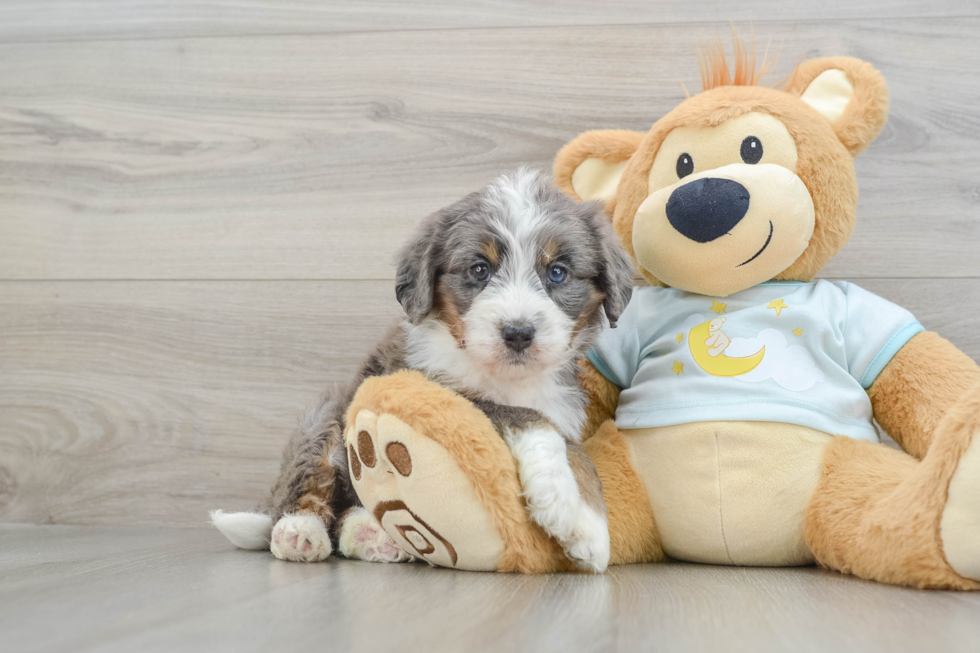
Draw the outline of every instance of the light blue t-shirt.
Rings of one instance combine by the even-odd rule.
[[[878,442],[867,389],[904,344],[923,329],[910,312],[851,283],[820,280],[814,283],[768,282],[721,299],[662,287],[638,287],[615,329],[606,329],[589,358],[603,375],[622,389],[616,416],[617,426],[624,429],[656,427],[703,421],[775,421],[802,425],[835,435]]]

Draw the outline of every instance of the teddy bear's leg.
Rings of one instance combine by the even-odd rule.
[[[362,503],[399,547],[409,554],[432,564],[460,569],[541,572],[573,569],[558,544],[527,517],[514,459],[488,418],[469,401],[414,372],[401,372],[390,376],[369,378],[361,385],[348,410],[345,438],[352,482]]]
[[[980,396],[979,387],[954,405],[939,423],[926,456],[919,463],[909,455],[879,445],[839,437],[831,441],[824,454],[821,479],[806,511],[805,538],[819,563],[844,572],[889,583],[926,588],[980,589]]]

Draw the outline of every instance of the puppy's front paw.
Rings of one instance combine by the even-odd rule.
[[[610,546],[607,520],[583,500],[575,477],[567,462],[565,442],[558,433],[546,428],[528,430],[507,439],[518,462],[520,479],[530,518],[560,543],[567,557],[583,570],[602,573],[609,564]]]
[[[610,542],[607,520],[582,501],[576,487],[571,488],[556,486],[546,490],[542,496],[525,488],[530,518],[560,543],[567,557],[580,569],[597,573],[604,572],[609,563],[610,553]]]
[[[608,567],[610,556],[610,541],[607,520],[594,512],[591,508],[583,504],[577,522],[570,535],[564,540],[560,540],[567,556],[581,569],[601,574]]]
[[[339,540],[339,552],[346,557],[367,561],[388,563],[411,562],[416,559],[401,549],[384,530],[378,522],[364,507],[351,509],[342,517]]]
[[[272,532],[270,547],[273,554],[280,560],[311,562],[321,561],[326,559],[330,556],[332,549],[328,533],[321,519],[313,515],[285,515],[275,525]]]

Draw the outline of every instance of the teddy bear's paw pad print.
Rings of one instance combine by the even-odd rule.
[[[965,578],[980,581],[980,548],[977,544],[980,533],[980,396],[974,401],[978,409],[972,423],[957,430],[956,436],[972,436],[968,445],[958,461],[956,469],[948,485],[947,502],[943,510],[940,525],[940,532],[944,556],[954,571]]]
[[[391,529],[396,534],[393,539],[434,566],[456,567],[459,560],[459,556],[454,546],[435,529],[410,510],[403,501],[396,500],[381,502],[375,506],[374,516],[384,527],[386,531]]]
[[[381,526],[397,547],[407,555],[422,559],[434,565],[467,569],[495,569],[504,545],[491,519],[457,460],[446,448],[394,415],[361,409],[345,435],[352,481],[359,498],[368,512]]]
[[[385,448],[385,453],[388,460],[399,474],[406,477],[410,475],[412,470],[412,460],[407,448],[402,442],[388,442]]]
[[[314,515],[285,515],[275,524],[271,535],[270,548],[275,557],[281,560],[309,562],[315,562],[325,560],[330,556],[332,549],[328,533],[321,519]]]
[[[341,520],[338,550],[345,557],[367,561],[387,563],[411,562],[416,559],[406,552],[394,542],[371,513],[363,507],[351,509],[345,513]]]

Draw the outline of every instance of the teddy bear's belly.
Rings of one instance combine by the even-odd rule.
[[[833,436],[803,426],[768,422],[706,422],[622,431],[630,447],[633,465],[647,488],[665,553],[675,559],[716,564],[785,566],[813,563],[814,559],[803,538],[803,513],[819,479],[822,451]]]

